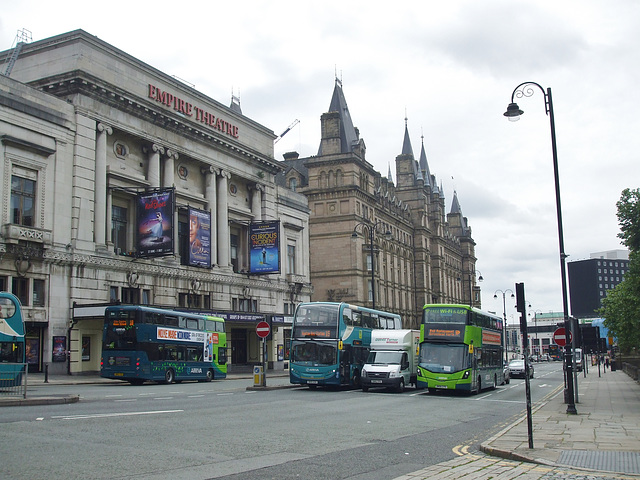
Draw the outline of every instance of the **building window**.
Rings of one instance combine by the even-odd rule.
[[[296,249],[295,245],[287,245],[287,274],[296,274]]]
[[[35,180],[12,175],[11,180],[11,207],[12,223],[24,226],[34,226],[35,212],[35,200],[36,184]]]
[[[119,294],[119,288],[114,286],[111,286],[110,289],[110,302],[114,303],[119,301],[119,297],[118,292]]]
[[[142,305],[150,305],[151,303],[151,299],[150,301],[151,295],[151,293],[149,289],[143,289],[142,292]]]
[[[140,301],[140,294],[139,289],[135,288],[124,288],[124,286],[121,290],[122,299],[122,303],[129,304],[133,304],[137,305]]]
[[[230,234],[230,250],[231,262],[233,267],[233,271],[237,273],[238,271],[238,252],[239,246],[238,241],[239,243],[238,235],[234,234]]]
[[[371,279],[368,279],[367,281],[368,297],[368,301],[373,301],[373,284]]]
[[[33,279],[33,286],[32,305],[35,307],[45,307],[45,281],[41,279]]]
[[[128,250],[127,247],[127,214],[128,216],[127,208],[114,205],[112,208],[112,225],[111,240],[114,245],[114,251],[119,254],[126,254]]]
[[[295,178],[290,178],[289,181],[289,188],[293,191],[295,192],[297,188],[297,179]]]
[[[0,291],[7,291],[7,285],[8,285],[6,276],[0,276]]]
[[[29,290],[28,286],[29,282],[27,278],[21,277],[14,277],[12,280],[12,292],[20,301],[25,306],[29,305]]]
[[[368,272],[371,272],[372,268],[372,258],[371,254],[367,254],[366,257],[366,267]]]

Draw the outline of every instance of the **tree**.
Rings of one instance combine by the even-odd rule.
[[[617,215],[621,231],[618,235],[624,245],[628,247],[630,252],[629,269],[622,282],[608,292],[598,313],[604,317],[604,324],[609,330],[610,335],[618,338],[618,345],[623,353],[627,353],[640,345],[640,189],[631,190],[625,188],[617,205]]]

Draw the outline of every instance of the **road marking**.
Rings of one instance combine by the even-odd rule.
[[[118,394],[115,394],[111,395],[106,395],[105,398],[112,398],[117,397],[121,397],[124,395]]]
[[[136,399],[122,399],[118,400],[115,400],[115,402],[135,402],[138,400]]]
[[[221,393],[215,394],[218,396],[229,396],[234,394],[230,392],[228,393]]]
[[[456,456],[463,456],[468,454],[469,445],[458,445],[452,448],[452,450]]]
[[[74,420],[80,419],[99,418],[106,418],[126,416],[150,415],[159,414],[164,414],[184,412],[184,410],[161,410],[159,411],[128,412],[120,413],[113,413],[91,414],[68,415],[56,416],[52,416],[51,419]]]
[[[203,397],[206,395],[201,394],[199,395],[188,395],[188,398],[196,398]]]
[[[173,397],[155,397],[154,400],[169,400],[175,398]]]

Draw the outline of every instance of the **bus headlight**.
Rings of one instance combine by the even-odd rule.
[[[466,372],[464,373],[462,378],[465,379],[469,378],[470,372],[470,370],[466,370],[468,371],[464,371]]]

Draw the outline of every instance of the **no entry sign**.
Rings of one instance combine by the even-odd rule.
[[[256,331],[257,335],[261,338],[266,338],[270,333],[270,327],[268,322],[264,321],[260,321],[256,326]]]
[[[567,333],[564,327],[560,327],[554,331],[553,338],[556,344],[560,346],[566,346],[567,342],[571,342],[572,338],[570,330],[567,336]]]

